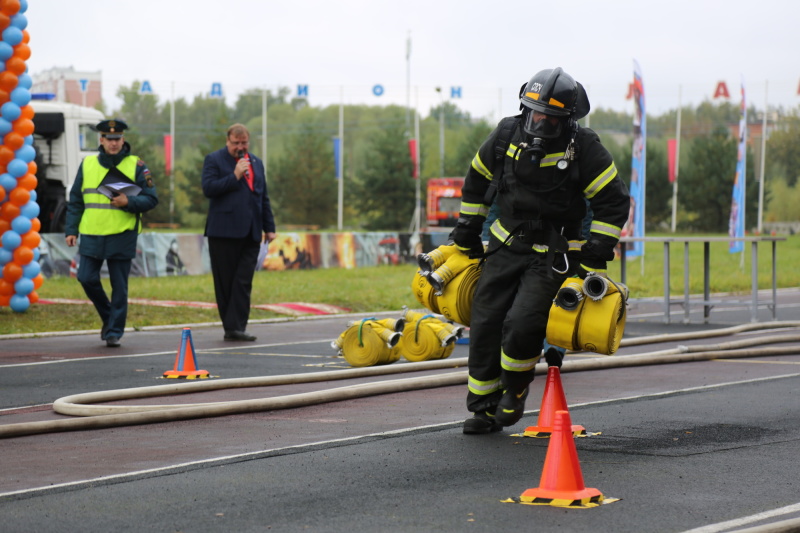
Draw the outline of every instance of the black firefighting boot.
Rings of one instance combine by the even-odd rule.
[[[521,391],[511,388],[505,390],[495,413],[495,421],[502,426],[510,426],[516,424],[520,419],[524,411],[525,401],[529,391],[527,387]]]
[[[474,413],[474,416],[466,420],[463,425],[463,434],[486,434],[503,430],[502,427],[496,420],[494,414],[492,414],[487,411]]]

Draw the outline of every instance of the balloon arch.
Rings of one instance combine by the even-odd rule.
[[[2,271],[0,278],[0,306],[9,306],[14,312],[23,312],[39,299],[36,291],[43,282],[39,261],[40,230],[39,207],[36,201],[36,189],[37,185],[35,155],[33,144],[33,109],[30,104],[32,80],[27,71],[26,61],[31,55],[25,12],[28,6],[27,0],[1,0],[0,5],[0,59],[4,68],[0,72],[0,168],[0,267]]]

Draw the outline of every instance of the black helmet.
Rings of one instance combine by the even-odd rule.
[[[546,69],[535,74],[526,85],[520,96],[521,104],[528,109],[556,117],[567,117],[577,120],[586,116],[590,109],[588,97],[582,85],[559,67],[555,69]],[[529,133],[538,137],[557,137],[561,132],[562,119],[557,128],[552,127],[547,129],[545,121],[540,121],[541,126],[535,125],[532,120],[532,114],[528,110],[525,122],[525,130]],[[541,131],[544,126],[547,131]]]

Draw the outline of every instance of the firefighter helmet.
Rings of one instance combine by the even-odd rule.
[[[563,120],[558,120],[558,126],[547,128],[547,122],[543,120],[536,125],[533,120],[531,111],[536,111],[554,117],[568,117],[575,120],[585,117],[590,109],[588,97],[582,85],[559,67],[555,69],[546,69],[535,74],[527,84],[521,94],[521,103],[525,108],[526,119],[524,127],[527,132],[538,137],[555,137],[561,134],[561,124]]]

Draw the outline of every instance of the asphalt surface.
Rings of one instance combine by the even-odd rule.
[[[162,423],[12,437],[0,440],[0,530],[5,532],[120,531],[308,531],[445,532],[510,530],[632,532],[741,531],[754,527],[763,532],[800,530],[800,341],[773,342],[778,335],[800,335],[798,324],[775,329],[770,309],[760,309],[757,330],[729,333],[731,326],[751,324],[749,308],[716,306],[706,324],[700,308],[692,312],[690,322],[664,321],[660,301],[634,303],[630,309],[625,340],[660,335],[656,343],[622,347],[612,360],[684,346],[720,347],[731,340],[758,339],[754,348],[789,347],[785,354],[740,356],[732,352],[701,361],[580,371],[564,370],[561,378],[573,424],[585,426],[589,436],[572,440],[580,470],[559,469],[558,483],[579,481],[600,491],[608,503],[585,510],[507,502],[553,479],[542,476],[550,440],[521,436],[526,427],[537,424],[545,380],[541,375],[533,383],[524,419],[502,432],[483,436],[463,435],[465,385],[365,397],[297,408]],[[161,376],[173,367],[182,329],[165,328],[125,333],[121,349],[106,349],[97,333],[0,338],[0,427],[27,422],[70,419],[52,411],[52,401],[72,394],[176,383]],[[224,343],[219,326],[191,326],[198,364],[216,379],[339,371],[350,367],[329,346],[353,316],[266,322],[248,328],[259,337],[255,343]],[[270,397],[368,382],[463,372],[466,345],[456,345],[450,369],[383,377],[240,389],[116,402],[121,404],[207,402]],[[777,321],[800,321],[800,290],[780,291]],[[569,354],[567,362],[603,357],[590,354]],[[555,451],[570,455],[569,446],[553,445]],[[699,334],[691,339],[673,337],[685,333]]]

